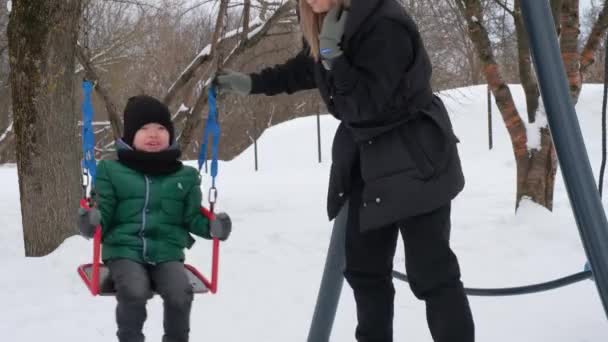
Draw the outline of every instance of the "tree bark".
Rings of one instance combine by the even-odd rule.
[[[552,13],[556,30],[558,36],[561,34],[560,21],[561,16],[562,4],[564,0],[552,0],[550,1]]]
[[[578,40],[580,32],[579,5],[579,0],[563,0],[561,14],[561,27],[560,44],[561,52],[569,84],[569,88],[571,96],[575,104],[578,102],[578,98],[582,87],[582,80],[579,63],[580,59],[578,48]]]
[[[13,117],[12,112],[12,106],[10,96],[10,87],[6,84],[4,82],[4,80],[0,80],[0,164],[11,162],[15,162],[14,149]],[[2,72],[0,72],[0,76],[3,76]],[[8,78],[8,74],[4,77]],[[8,79],[5,82],[8,83]]]
[[[241,33],[241,41],[246,41],[248,38],[250,27],[250,20],[251,4],[251,0],[244,0],[244,5],[242,17],[243,17],[243,26],[242,24],[243,29]]]
[[[528,123],[534,123],[536,119],[536,113],[539,107],[539,101],[540,93],[537,82],[532,69],[529,40],[527,35],[522,16],[520,4],[521,0],[515,0],[513,16],[516,30],[518,55],[519,75],[521,83],[525,93],[526,99],[528,118]]]
[[[75,110],[74,83],[74,48],[76,44],[81,7],[81,0],[22,0],[13,2],[8,28],[10,71],[13,104],[16,150],[22,217],[26,256],[42,256],[51,252],[76,231],[74,226],[75,214],[79,202],[80,172],[79,168],[80,152],[77,131],[78,114]]]
[[[215,72],[219,69],[222,63],[222,59],[224,58],[223,54],[220,48],[220,37],[224,36],[226,29],[226,19],[228,8],[228,4],[229,0],[220,0],[220,4],[214,32],[211,44],[211,55],[215,60]]]
[[[603,8],[593,26],[592,30],[584,47],[583,51],[581,55],[581,72],[584,73],[590,65],[591,66],[595,61],[594,57],[597,50],[601,44],[602,38],[608,28],[608,1],[605,1]]]
[[[517,186],[515,207],[518,208],[521,200],[527,198],[551,210],[554,181],[554,169],[552,159],[554,155],[550,137],[548,130],[541,131],[542,142],[540,151],[529,151],[527,145],[528,139],[525,125],[518,112],[511,93],[499,70],[487,31],[483,24],[483,14],[480,0],[454,0],[468,24],[470,37],[475,46],[479,58],[483,66],[483,73],[493,94],[510,136],[516,162],[517,176]]]

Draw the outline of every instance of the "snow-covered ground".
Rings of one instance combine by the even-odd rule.
[[[192,316],[192,341],[305,341],[312,314],[331,229],[325,214],[325,200],[329,169],[330,145],[337,123],[331,116],[322,118],[323,164],[317,164],[315,117],[300,118],[267,130],[260,141],[260,171],[255,174],[252,147],[233,161],[221,164],[218,186],[220,190],[219,209],[230,213],[234,223],[233,236],[221,248],[220,294],[196,296]],[[461,140],[460,149],[467,181],[466,189],[453,203],[453,246],[460,260],[465,284],[474,287],[516,286],[559,277],[582,269],[585,258],[562,178],[558,173],[553,214],[531,203],[524,203],[518,214],[514,213],[515,187],[515,165],[509,139],[498,112],[494,107],[494,150],[488,150],[485,86],[447,91],[442,95],[450,111],[456,131]],[[41,258],[24,258],[23,251],[18,186],[15,165],[0,166],[0,242],[0,268],[2,272],[0,279],[0,334],[2,341],[21,342],[50,341],[111,341],[115,339],[114,298],[90,296],[76,273],[77,264],[90,262],[91,243],[77,236],[69,238],[51,255]],[[516,341],[587,342],[608,340],[608,325],[594,284],[590,280],[566,288],[536,295],[496,298],[470,297],[479,341],[508,342]],[[395,341],[432,341],[426,325],[423,303],[416,300],[405,283],[396,282]],[[586,84],[577,109],[594,170],[598,171],[601,156],[600,117],[602,87]],[[354,341],[355,311],[351,290],[345,287],[334,327],[333,341]],[[149,304],[149,317],[144,329],[149,341],[159,341],[162,334],[162,304],[157,296]],[[202,239],[188,253],[189,262],[206,271],[209,266],[210,244]],[[523,112],[523,92],[515,85],[512,89]],[[403,251],[398,251],[394,267],[403,270]]]

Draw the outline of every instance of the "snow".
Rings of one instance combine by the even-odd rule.
[[[0,142],[2,142],[8,135],[13,129],[13,123],[11,120],[11,122],[4,132],[0,135]]]
[[[179,108],[177,112],[187,111],[189,110],[189,106],[188,108],[184,103],[182,103]]]
[[[8,0],[6,4],[8,12],[11,12],[12,8],[12,1],[10,0]]]
[[[526,125],[527,135],[528,140],[527,143],[528,150],[540,149],[541,145],[541,129],[548,127],[547,115],[544,107],[544,103],[540,100],[539,107],[536,113],[536,119],[534,123],[528,123],[527,118],[527,112],[524,107],[520,107],[520,114],[524,119]]]
[[[218,209],[228,211],[234,220],[233,236],[222,245],[219,294],[196,296],[192,314],[191,341],[305,341],[312,315],[331,229],[325,215],[325,200],[330,162],[317,163],[316,117],[294,119],[267,130],[259,140],[260,172],[254,172],[253,146],[235,160],[221,163],[218,184],[220,191]],[[525,200],[515,215],[515,165],[510,141],[500,115],[493,115],[494,150],[487,150],[486,86],[477,86],[442,92],[461,143],[460,150],[467,181],[466,189],[453,203],[452,245],[459,258],[465,284],[471,287],[515,286],[552,279],[582,270],[586,260],[561,176],[557,177],[553,213]],[[0,335],[3,340],[15,342],[53,341],[80,341],[103,342],[115,340],[114,298],[90,296],[76,273],[76,265],[90,261],[92,243],[77,236],[69,237],[53,254],[38,258],[24,258],[18,184],[15,165],[0,166],[0,242],[0,269],[4,270],[0,282]],[[496,298],[470,297],[478,341],[509,342],[586,342],[607,341],[608,326],[594,282],[586,281],[562,289],[535,295]],[[430,342],[424,311],[424,303],[416,300],[405,283],[396,282],[395,321],[395,341]],[[585,85],[577,108],[588,151],[597,174],[601,159],[600,118],[602,87],[595,85]],[[356,313],[351,290],[345,285],[334,328],[333,341],[353,341]],[[162,334],[162,303],[156,296],[148,305],[148,319],[144,329],[149,341],[160,341]],[[188,260],[207,274],[210,261],[210,243],[200,240],[188,253]],[[326,115],[321,120],[324,159],[331,154],[329,144],[337,126],[336,120]],[[525,102],[521,88],[513,86],[512,90],[521,112]],[[404,258],[400,242],[394,268],[403,270]],[[205,186],[209,185],[209,177],[205,176]]]

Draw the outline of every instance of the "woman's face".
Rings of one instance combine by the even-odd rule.
[[[301,1],[306,1],[311,8],[313,12],[319,14],[328,12],[329,10],[337,4],[337,0],[303,0]]]

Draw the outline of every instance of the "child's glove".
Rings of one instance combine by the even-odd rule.
[[[213,238],[217,238],[222,241],[227,240],[231,232],[232,223],[230,218],[227,214],[222,212],[215,215],[215,220],[210,221],[210,234]]]
[[[78,217],[77,224],[81,235],[88,239],[93,237],[95,232],[96,227],[100,224],[101,220],[101,216],[100,211],[96,208],[89,209],[79,208],[78,211]]]

